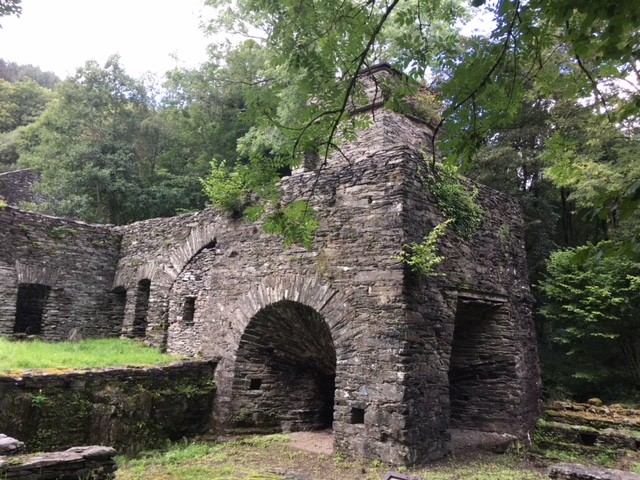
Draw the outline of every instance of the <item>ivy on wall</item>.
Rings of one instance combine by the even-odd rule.
[[[453,229],[462,239],[467,240],[473,237],[482,222],[484,215],[484,210],[476,201],[478,194],[476,187],[470,193],[465,186],[460,182],[458,169],[455,165],[436,164],[434,174],[425,178],[426,183],[435,197],[439,208],[445,216],[453,221]]]

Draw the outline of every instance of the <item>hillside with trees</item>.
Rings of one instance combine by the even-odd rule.
[[[519,199],[525,215],[530,276],[538,302],[538,327],[548,396],[603,397],[613,400],[638,400],[640,393],[640,166],[640,59],[640,1],[503,0],[485,5],[479,0],[470,5],[460,0],[284,1],[206,0],[217,13],[207,30],[245,35],[245,40],[210,45],[210,59],[199,68],[168,71],[160,89],[126,74],[116,55],[104,65],[88,62],[72,77],[59,81],[38,70],[0,61],[0,170],[28,167],[43,173],[38,189],[48,202],[33,209],[93,222],[123,223],[203,208],[207,204],[266,221],[277,232],[305,231],[311,209],[300,203],[294,210],[279,206],[276,182],[311,153],[324,160],[364,125],[348,113],[349,99],[362,94],[355,79],[359,71],[384,60],[413,79],[385,92],[390,107],[400,109],[426,83],[429,91],[420,106],[438,132],[437,146],[444,162],[468,176]],[[465,34],[459,25],[481,12],[496,23],[490,35]],[[21,2],[2,2],[5,15]]]

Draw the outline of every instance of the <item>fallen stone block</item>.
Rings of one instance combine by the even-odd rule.
[[[587,466],[579,464],[574,464],[564,463],[562,464],[554,464],[549,467],[549,478],[556,480],[640,480],[640,475],[624,471]]]
[[[0,434],[0,456],[5,455],[13,455],[22,452],[25,448],[25,444],[17,439],[10,437],[4,434]]]

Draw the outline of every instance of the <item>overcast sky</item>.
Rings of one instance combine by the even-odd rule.
[[[32,64],[46,71],[52,71],[62,78],[73,73],[88,60],[93,59],[103,64],[110,55],[118,53],[127,72],[133,76],[139,76],[147,72],[162,74],[177,65],[172,55],[177,55],[179,66],[196,66],[206,58],[207,39],[199,27],[203,6],[202,0],[22,0],[22,17],[0,17],[0,58],[20,64]]]

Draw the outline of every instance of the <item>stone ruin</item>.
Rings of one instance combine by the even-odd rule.
[[[217,392],[212,414],[217,428],[262,431],[303,430],[333,428],[336,452],[398,464],[422,463],[450,454],[452,428],[510,433],[527,440],[539,411],[539,374],[525,258],[522,215],[517,201],[489,188],[464,180],[486,213],[474,237],[466,241],[449,232],[439,242],[442,275],[425,278],[415,274],[398,259],[404,244],[419,241],[445,219],[426,183],[425,153],[429,156],[434,128],[422,120],[385,109],[383,101],[369,95],[369,102],[357,111],[371,120],[371,125],[322,165],[308,164],[280,182],[283,201],[308,198],[317,211],[319,224],[310,251],[298,246],[284,247],[280,237],[264,233],[260,226],[211,209],[171,218],[152,219],[125,226],[93,225],[20,211],[10,206],[0,212],[0,335],[33,334],[52,340],[66,339],[75,327],[86,337],[119,336],[138,338],[173,353],[215,359]],[[379,79],[397,74],[385,64],[366,71],[363,82],[373,89]]]

